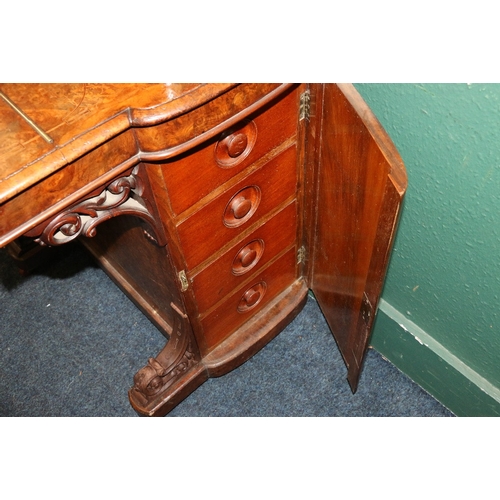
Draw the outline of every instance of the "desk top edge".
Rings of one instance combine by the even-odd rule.
[[[237,84],[212,84],[0,84],[0,91],[5,95],[54,141],[50,144],[21,116],[4,100],[0,98],[0,204],[5,202],[109,139],[132,127],[148,126],[171,119],[203,104],[230,90]]]

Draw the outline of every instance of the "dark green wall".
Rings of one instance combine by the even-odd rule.
[[[391,320],[395,330],[415,343],[415,353],[421,344],[441,361],[435,365],[427,366],[417,381],[458,414],[477,414],[477,402],[474,398],[457,400],[455,396],[471,390],[444,376],[437,367],[442,361],[447,368],[492,400],[483,414],[500,414],[500,335],[499,312],[500,284],[500,84],[358,84],[356,87],[392,138],[406,165],[409,182],[404,208],[380,308],[380,312],[372,339],[373,345],[410,376],[416,367],[423,366],[425,361],[411,351],[405,351],[396,333],[388,336]],[[444,387],[435,390],[441,379]]]

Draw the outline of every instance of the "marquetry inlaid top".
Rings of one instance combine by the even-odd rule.
[[[146,126],[168,119],[204,103],[230,88],[230,84],[0,84],[0,204],[131,126]]]

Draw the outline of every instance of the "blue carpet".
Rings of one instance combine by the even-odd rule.
[[[164,346],[164,338],[148,320],[92,261],[80,247],[76,246],[66,251],[58,262],[41,268],[28,277],[21,277],[5,251],[0,249],[0,416],[136,416],[128,402],[127,392],[136,371]],[[369,350],[357,393],[353,396],[346,380],[346,369],[330,332],[314,298],[310,297],[304,310],[283,332],[245,364],[223,377],[207,381],[170,413],[170,417],[205,416],[277,416],[353,417],[358,416],[453,416],[450,412],[375,351]]]

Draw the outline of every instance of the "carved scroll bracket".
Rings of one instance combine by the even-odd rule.
[[[165,244],[161,231],[157,231],[157,223],[141,197],[144,191],[144,186],[138,174],[137,166],[130,175],[118,178],[111,183],[98,195],[77,204],[61,213],[51,220],[44,228],[42,232],[35,240],[42,245],[55,246],[67,243],[82,235],[89,237],[95,236],[97,226],[103,222],[119,215],[134,215],[147,221],[155,231],[154,241],[161,245]]]
[[[188,316],[179,310],[175,305],[171,304],[176,313],[172,333],[169,340],[165,346],[155,358],[150,358],[145,366],[138,371],[134,377],[134,385],[129,392],[130,399],[134,401],[136,407],[148,407],[155,399],[193,366],[199,363],[199,356],[196,351],[191,336],[191,329]]]

